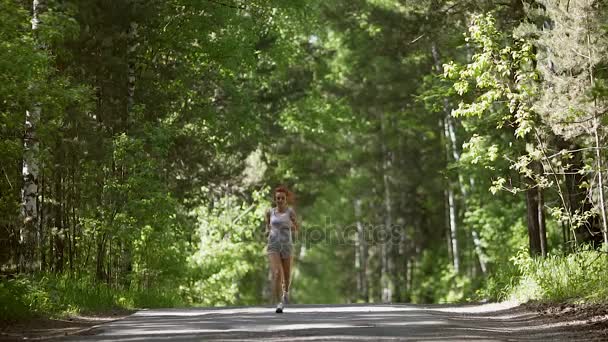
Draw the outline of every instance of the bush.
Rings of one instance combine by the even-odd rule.
[[[509,299],[510,294],[517,285],[521,275],[518,268],[511,263],[508,264],[500,265],[497,272],[490,274],[483,282],[480,288],[476,292],[475,299],[482,301],[499,302]]]
[[[29,304],[29,300],[26,294],[30,292],[28,289],[32,284],[26,279],[19,278],[17,279],[3,279],[0,283],[0,320],[19,319],[26,318],[32,316],[34,313]],[[36,296],[29,296],[31,298]]]
[[[575,253],[564,255],[550,255],[545,258],[533,258],[525,251],[520,251],[512,260],[522,274],[518,283],[511,292],[511,297],[522,302],[532,300],[562,302],[605,302],[608,298],[608,289],[605,285],[608,281],[608,275],[605,271],[608,265],[608,255],[603,252],[585,248]]]
[[[87,277],[79,279],[64,275],[46,274],[38,277],[28,277],[22,276],[12,279],[7,279],[0,281],[0,319],[22,319],[38,315],[54,316],[69,313],[74,314],[84,312],[101,312],[119,308],[128,309],[147,307],[170,307],[187,305],[179,294],[177,289],[164,284],[146,289],[133,288],[129,289],[116,289]]]

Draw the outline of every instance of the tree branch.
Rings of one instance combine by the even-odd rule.
[[[584,151],[589,150],[594,150],[598,148],[596,147],[586,147],[588,148],[583,148],[571,150],[563,150],[556,153],[548,157],[548,159],[551,159],[560,155],[567,153],[572,153]],[[598,149],[608,149],[608,147],[601,147]]]
[[[562,124],[574,124],[585,123],[594,119],[595,119],[595,116],[591,116],[580,120],[574,121],[558,121],[555,123]],[[601,117],[607,114],[608,114],[608,111],[604,111],[604,112],[598,114],[597,117]]]
[[[3,166],[2,168],[3,174],[4,174],[6,178],[11,190],[13,189],[12,183],[11,182]]]

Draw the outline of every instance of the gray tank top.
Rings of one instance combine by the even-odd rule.
[[[274,237],[278,238],[281,240],[291,240],[291,218],[288,216],[291,212],[291,208],[287,208],[283,213],[278,212],[275,207],[270,210],[270,232],[271,238]]]

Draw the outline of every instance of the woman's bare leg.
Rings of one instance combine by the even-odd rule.
[[[286,258],[282,258],[281,261],[282,270],[283,276],[283,288],[282,288],[284,292],[288,292],[290,287],[292,258],[292,256],[291,255]]]
[[[282,262],[279,253],[268,253],[269,258],[270,268],[272,276],[272,297],[271,299],[273,304],[280,302],[282,297],[281,290],[281,286],[284,277],[283,272]]]

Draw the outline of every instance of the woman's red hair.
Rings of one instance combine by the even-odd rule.
[[[276,187],[274,191],[275,197],[276,195],[276,193],[281,192],[285,194],[286,195],[286,199],[288,204],[293,206],[295,203],[295,194],[289,190],[286,186],[281,185],[281,186]]]

